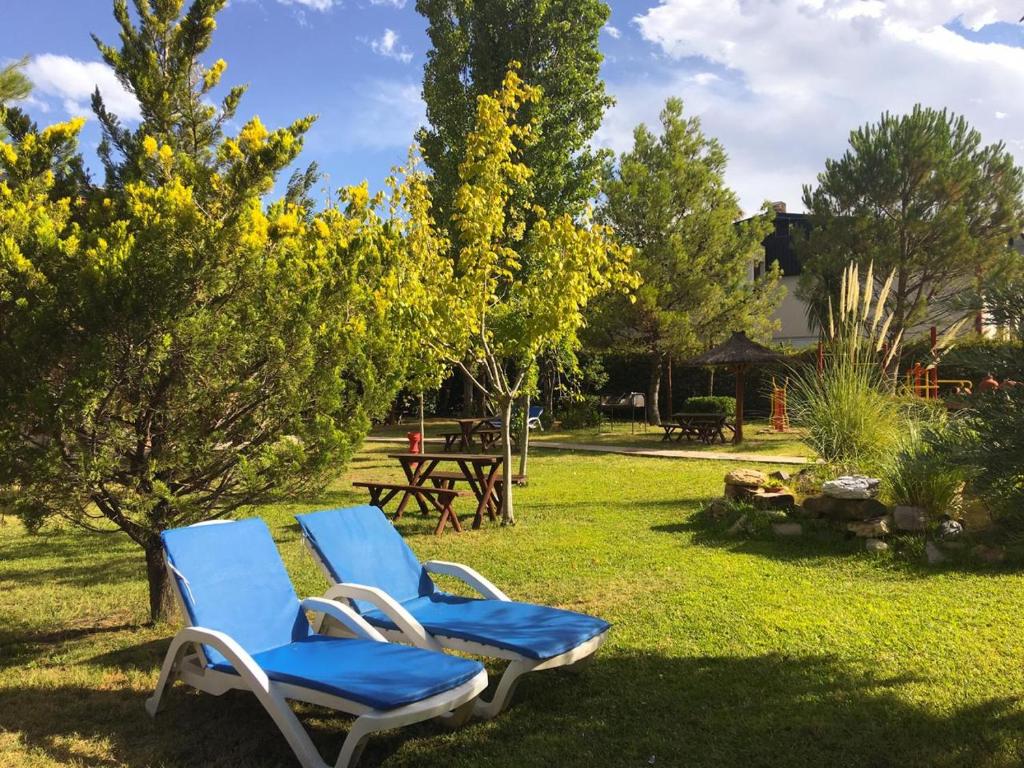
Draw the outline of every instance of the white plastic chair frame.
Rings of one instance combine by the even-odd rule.
[[[507,649],[437,634],[432,635],[393,597],[379,588],[351,583],[336,583],[324,593],[324,598],[332,601],[340,598],[370,602],[396,625],[397,629],[376,628],[388,640],[407,644],[429,650],[451,649],[486,657],[510,661],[501,677],[494,693],[489,701],[481,697],[476,700],[472,714],[482,719],[492,719],[501,713],[509,704],[519,680],[527,673],[563,667],[571,667],[578,670],[591,660],[606,639],[607,630],[562,654],[546,659],[533,659]],[[428,573],[454,577],[462,581],[487,599],[512,602],[504,592],[472,568],[461,564],[442,561],[429,561],[422,564]],[[329,635],[346,636],[348,631],[334,622],[325,622],[322,614],[313,627]],[[329,580],[333,581],[333,576],[308,538],[303,536],[306,546]]]
[[[288,700],[300,701],[329,708],[357,716],[334,764],[335,768],[349,768],[357,762],[370,734],[438,717],[463,721],[472,713],[474,699],[487,688],[487,675],[484,671],[457,687],[422,700],[390,710],[378,710],[363,704],[310,688],[271,680],[246,650],[225,633],[201,627],[188,626],[177,633],[168,649],[154,694],[146,701],[146,711],[154,718],[160,710],[165,689],[177,679],[201,691],[218,696],[232,689],[249,690],[254,694],[274,721],[304,768],[329,768],[289,705]],[[342,624],[355,636],[386,643],[386,638],[348,606],[325,598],[308,598],[301,601],[302,609],[316,613],[314,625],[318,627],[325,615]],[[222,672],[209,667],[202,649],[203,644],[214,648],[230,662],[238,674]],[[175,594],[185,616],[184,602],[176,580],[172,579]]]

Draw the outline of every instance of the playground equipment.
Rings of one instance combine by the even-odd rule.
[[[941,386],[950,386],[959,394],[968,394],[972,392],[973,385],[971,381],[958,379],[940,379],[937,361],[925,366],[916,361],[904,376],[908,390],[912,391],[914,395],[926,399],[939,400],[939,391]],[[933,325],[930,330],[931,343],[933,352],[937,342],[937,329]]]
[[[779,387],[773,376],[772,381],[771,410],[771,426],[773,431],[778,432],[786,432],[790,426],[786,404],[787,396],[788,378],[784,380],[783,386]]]

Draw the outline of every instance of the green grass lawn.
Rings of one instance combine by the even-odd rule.
[[[768,420],[755,420],[744,423],[744,442],[739,445],[717,443],[708,445],[695,441],[663,441],[664,432],[660,427],[618,422],[598,428],[567,430],[552,428],[542,432],[537,430],[531,431],[531,440],[539,444],[545,442],[563,442],[636,448],[667,449],[708,452],[745,453],[762,453],[768,455],[811,457],[815,455],[801,439],[802,431],[794,428],[785,433],[776,433],[770,430]],[[436,437],[445,432],[457,431],[457,426],[450,420],[432,418],[425,422],[426,437]],[[418,429],[418,422],[399,425],[377,426],[372,433],[378,436],[404,437],[407,432]]]
[[[932,571],[865,555],[852,543],[819,540],[739,541],[712,536],[693,517],[701,501],[719,493],[727,464],[543,451],[532,459],[529,487],[518,492],[519,525],[434,538],[431,521],[412,515],[399,526],[420,557],[465,561],[515,597],[599,614],[616,625],[597,661],[580,675],[546,671],[523,680],[512,709],[495,721],[472,724],[453,734],[429,723],[371,739],[362,766],[602,766],[1017,766],[1024,760],[1024,576],[1014,571]],[[233,692],[218,698],[174,687],[162,716],[151,722],[143,709],[174,626],[144,626],[146,600],[142,557],[125,539],[65,530],[30,538],[10,518],[0,529],[0,766],[293,766],[286,744],[251,695]],[[380,448],[359,456],[350,471],[322,496],[257,510],[271,527],[300,594],[319,594],[327,584],[304,552],[292,513],[363,500],[347,486],[352,477],[398,476]],[[336,755],[349,720],[311,707],[302,715],[326,755]]]

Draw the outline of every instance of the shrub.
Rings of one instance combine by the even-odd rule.
[[[560,417],[562,428],[569,430],[597,427],[601,424],[602,414],[599,407],[599,398],[591,396],[587,396],[569,404],[561,410]]]
[[[972,381],[975,385],[991,371],[1000,381],[1005,379],[1024,380],[1024,342],[987,339],[965,339],[944,354],[939,370],[940,378],[945,380],[962,379]],[[906,365],[911,365],[916,361],[926,361],[930,354],[927,341],[920,341],[908,346],[903,356]]]
[[[688,413],[702,413],[723,414],[729,416],[734,416],[736,408],[736,398],[727,396],[698,396],[688,398],[684,401],[683,412]]]
[[[968,474],[968,487],[987,503],[993,518],[1017,534],[1024,534],[1024,388],[1019,388],[971,397],[972,408],[953,420],[952,427],[944,437],[940,448],[948,454],[951,463],[963,467]]]
[[[967,473],[964,468],[951,462],[943,448],[946,430],[940,423],[934,423],[924,431],[911,426],[894,458],[886,467],[884,473],[885,487],[890,498],[896,504],[924,508],[933,519],[944,514],[957,517],[961,514],[963,503],[963,492]]]

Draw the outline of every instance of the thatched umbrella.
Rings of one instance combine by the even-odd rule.
[[[697,357],[687,362],[692,365],[709,366],[726,366],[731,368],[736,376],[736,405],[734,443],[740,443],[742,439],[744,387],[744,379],[746,371],[750,366],[784,361],[784,356],[747,338],[745,332],[733,332],[730,339]]]

